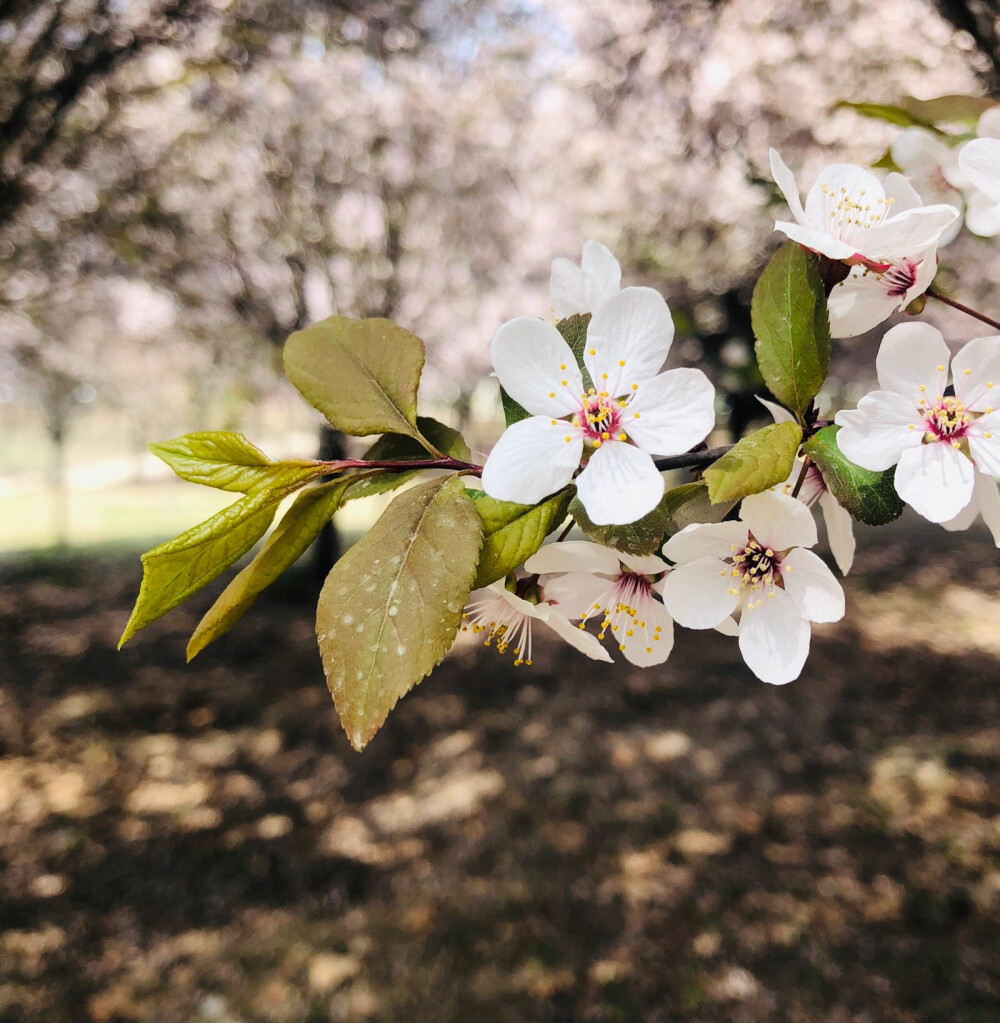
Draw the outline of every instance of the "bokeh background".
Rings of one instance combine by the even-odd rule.
[[[0,25],[0,1022],[219,1021],[778,1021],[991,1023],[1000,1017],[1000,557],[982,528],[954,536],[909,516],[886,530],[861,530],[844,623],[814,630],[814,651],[800,682],[776,691],[753,680],[730,640],[686,633],[663,669],[606,671],[544,641],[530,673],[466,644],[401,704],[363,756],[348,750],[324,685],[310,618],[321,578],[306,558],[223,641],[185,667],[184,641],[222,583],[114,651],[140,578],[138,554],[218,510],[225,495],[171,480],[144,445],[196,429],[238,429],[273,456],[313,456],[321,422],[280,376],[280,345],[292,330],[330,314],[392,317],[426,339],[425,410],[461,428],[483,452],[503,425],[486,354],[495,327],[514,314],[547,315],[549,262],[596,238],[616,252],[628,283],[652,284],[668,297],[679,330],[671,362],[705,367],[719,388],[719,439],[756,417],[748,308],[753,279],[776,242],[770,224],[784,211],[766,169],[772,144],[807,184],[825,163],[877,161],[899,131],[835,104],[954,94],[998,95],[997,5],[989,0],[709,0],[582,2],[315,0],[6,0]],[[940,287],[997,314],[1000,242],[963,236],[943,250]],[[871,385],[878,333],[836,345],[826,407],[852,402]],[[974,322],[940,306],[925,314],[955,342],[981,333]],[[359,502],[338,528],[347,543],[379,513]]]

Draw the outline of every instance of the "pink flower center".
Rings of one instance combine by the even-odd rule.
[[[729,591],[735,593],[741,590],[758,591],[764,587],[783,586],[780,565],[781,554],[762,544],[749,532],[747,542],[744,546],[734,545],[732,558],[728,559],[733,567],[730,573],[734,580],[734,585]]]
[[[947,442],[957,446],[968,431],[972,419],[959,399],[953,396],[943,397],[939,396],[930,407],[925,410],[925,425],[926,429],[925,440],[929,442]]]
[[[887,290],[889,296],[896,298],[903,298],[914,285],[916,281],[918,263],[910,260],[905,260],[901,263],[892,265],[885,273],[881,275],[880,282]]]
[[[591,442],[596,448],[603,441],[612,440],[624,441],[629,440],[623,426],[625,415],[624,411],[628,404],[627,399],[618,399],[610,396],[608,392],[596,393],[592,388],[589,393],[581,396],[581,409],[573,416],[573,424],[581,429],[585,440]]]

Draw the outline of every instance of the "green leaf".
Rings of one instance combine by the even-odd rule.
[[[802,430],[796,423],[784,422],[765,427],[746,436],[704,471],[710,499],[713,505],[728,501],[733,502],[752,494],[761,492],[786,480],[790,474],[802,437]]]
[[[592,522],[579,498],[574,498],[570,504],[569,511],[581,530],[593,541],[620,552],[641,556],[657,553],[663,542],[670,513],[665,509],[663,501],[649,513],[636,521],[625,525],[599,525]]]
[[[379,433],[399,433],[421,440],[416,423],[416,398],[424,357],[423,341],[388,319],[356,319],[334,316],[289,336],[284,349],[285,372],[291,382],[335,427],[347,434],[361,436]]]
[[[208,645],[229,631],[253,604],[261,592],[274,581],[304,553],[335,512],[352,481],[348,479],[341,479],[306,490],[298,496],[255,558],[229,584],[199,623],[188,644],[187,656],[188,662]]]
[[[983,112],[996,104],[990,96],[971,96],[950,94],[926,100],[921,100],[908,96],[901,100],[899,107],[908,114],[921,122],[936,125],[943,123],[953,123],[974,124]]]
[[[789,240],[776,252],[762,274],[753,292],[751,312],[757,359],[764,380],[771,392],[782,404],[800,414],[807,408],[826,378],[830,357],[830,336],[826,299],[818,269],[819,257]]]
[[[297,476],[302,470],[310,469],[315,476],[323,474],[323,468],[314,462],[303,460],[273,462],[241,434],[230,432],[218,431],[187,434],[169,441],[148,445],[151,451],[174,470],[177,475],[192,482],[222,490],[246,493],[258,487],[279,484],[285,475]]]
[[[557,322],[556,327],[572,351],[582,375],[585,390],[593,386],[592,379],[584,362],[587,336],[591,313],[584,314],[574,314]]]
[[[483,525],[483,540],[473,589],[483,587],[505,576],[538,550],[547,535],[560,525],[566,516],[572,492],[569,487],[537,505],[524,505],[497,500],[480,491],[469,491]]]
[[[365,452],[363,459],[373,461],[411,461],[429,459],[428,451],[414,439],[392,434],[384,434]],[[422,435],[444,454],[463,461],[472,461],[472,454],[460,432],[429,417],[417,417],[417,425]],[[357,482],[345,496],[344,502],[391,491],[401,486],[424,470],[416,469],[397,472],[386,472],[370,476]]]
[[[531,414],[516,402],[501,386],[500,391],[501,401],[504,413],[506,427],[509,427],[515,423],[530,417]]]
[[[313,477],[315,473],[311,467],[296,480],[289,474],[277,488],[255,490],[192,529],[142,555],[143,576],[137,601],[119,644],[119,648],[135,634],[205,586],[252,548],[267,530],[282,499]]]
[[[661,504],[665,517],[665,534],[670,537],[692,523],[714,523],[722,521],[736,501],[725,501],[714,505],[709,498],[708,487],[704,480],[685,484],[671,490],[665,495]]]
[[[880,473],[864,469],[847,460],[840,450],[836,440],[840,426],[832,425],[818,430],[803,446],[803,450],[818,466],[830,491],[836,499],[852,516],[869,525],[883,525],[901,516],[904,506],[894,487],[895,467]]]
[[[360,751],[377,731],[396,702],[439,663],[454,639],[473,580],[482,537],[482,523],[460,479],[454,475],[425,482],[397,496],[366,536],[352,546],[331,571],[323,587],[317,610],[317,634],[326,676],[341,722],[353,746]]]
[[[842,101],[835,103],[835,108],[844,108],[853,110],[863,116],[904,127],[918,127],[941,134],[934,124],[919,113],[905,108],[900,105]]]

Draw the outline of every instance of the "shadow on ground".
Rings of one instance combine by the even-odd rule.
[[[138,582],[137,561],[93,560],[7,568],[0,582],[0,1015],[2,1023],[332,1021],[521,1023],[528,1021],[992,1022],[1000,1016],[1000,557],[981,535],[956,537],[913,523],[863,538],[845,625],[816,629],[812,657],[800,682],[777,690],[757,682],[744,670],[734,641],[710,633],[683,633],[665,669],[609,671],[563,648],[538,642],[533,669],[514,669],[480,646],[464,646],[402,703],[363,756],[349,751],[326,693],[309,619],[316,586],[302,572],[265,597],[238,628],[187,668],[184,643],[209,597],[168,615],[119,654],[114,650]]]

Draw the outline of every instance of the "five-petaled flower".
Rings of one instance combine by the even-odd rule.
[[[532,505],[570,483],[586,456],[586,462],[575,483],[588,517],[596,524],[627,524],[652,511],[664,494],[664,481],[652,457],[683,454],[705,438],[714,425],[714,387],[699,369],[679,368],[659,373],[673,341],[674,326],[666,302],[654,289],[630,286],[607,300],[594,311],[588,326],[582,362],[590,379],[586,382],[570,347],[553,325],[532,317],[521,316],[502,325],[493,339],[490,356],[501,385],[530,415],[506,429],[488,457],[482,473],[483,488],[493,498]]]
[[[785,197],[795,222],[775,221],[775,228],[800,244],[831,259],[866,264],[878,269],[897,261],[923,259],[926,252],[939,244],[942,235],[959,215],[959,211],[949,204],[912,205],[914,191],[900,174],[888,174],[884,185],[867,170],[851,164],[836,164],[826,167],[809,191],[803,208],[794,176],[773,148],[770,157],[772,176]]]
[[[1000,393],[1000,336],[978,338],[967,343],[952,360],[954,394],[947,393],[949,350],[940,332],[926,323],[899,324],[885,334],[875,362],[880,388],[861,398],[856,410],[839,411],[834,420],[842,427],[836,440],[845,457],[868,470],[882,471],[896,465],[894,483],[899,496],[930,521],[946,524],[961,514],[973,500],[977,471],[989,477],[1000,475],[1000,411],[995,411]]]
[[[844,591],[823,561],[808,549],[817,543],[817,530],[810,511],[800,502],[782,494],[767,492],[744,499],[739,522],[690,525],[668,540],[662,551],[677,566],[665,579],[662,592],[666,608],[678,624],[694,629],[715,628],[729,634],[738,633],[740,650],[747,664],[757,677],[770,684],[784,684],[798,677],[808,654],[811,632],[809,622],[834,622],[844,616]],[[738,626],[731,616],[739,612]]]
[[[578,629],[544,597],[544,593],[537,586],[533,595],[540,599],[534,602],[507,589],[503,579],[471,594],[463,615],[462,631],[470,631],[474,634],[486,633],[484,645],[494,647],[502,656],[510,646],[515,655],[514,666],[532,664],[532,624],[537,621],[546,625],[562,639],[592,659],[610,662],[611,658],[595,637]]]
[[[669,567],[659,557],[632,555],[587,541],[570,541],[545,545],[525,563],[525,570],[541,574],[545,593],[570,619],[581,619],[580,630],[590,618],[600,617],[600,639],[609,632],[626,659],[637,666],[645,667],[665,662],[673,646],[673,621],[663,605],[655,596]]]

